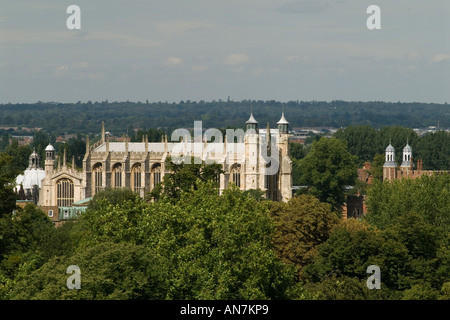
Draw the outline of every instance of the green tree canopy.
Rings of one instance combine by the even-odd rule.
[[[163,181],[150,192],[150,197],[157,200],[163,196],[170,199],[175,200],[179,199],[182,191],[187,191],[198,188],[198,182],[214,181],[218,181],[218,176],[223,172],[222,165],[215,163],[208,164],[201,160],[193,157],[190,158],[190,163],[186,163],[186,161],[180,161],[180,163],[173,161],[172,157],[168,156],[165,162],[166,169],[169,173],[164,176]],[[215,188],[218,188],[218,184],[215,182]]]
[[[346,194],[345,187],[354,184],[357,177],[355,158],[348,151],[345,142],[334,138],[327,138],[323,137],[318,141],[314,142],[310,151],[307,156],[300,160],[299,167],[301,177],[299,182],[303,185],[308,186],[310,194],[317,197],[322,202],[326,202],[332,205],[333,210],[340,211],[346,200]]]
[[[17,197],[14,191],[15,186],[15,180],[20,171],[14,163],[14,158],[4,153],[0,153],[0,217],[7,215],[12,213],[16,206],[15,202]]]
[[[290,199],[288,203],[276,202],[271,203],[270,214],[275,223],[276,229],[273,239],[277,254],[285,261],[293,264],[299,269],[312,262],[317,253],[318,245],[326,241],[332,228],[338,223],[339,219],[335,213],[331,211],[331,206],[326,203],[322,203],[316,198],[310,195],[302,195]]]

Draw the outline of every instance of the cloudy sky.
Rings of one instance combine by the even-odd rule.
[[[0,0],[0,103],[15,103],[45,101],[67,102],[86,101],[136,101],[225,100],[229,97],[236,101],[247,99],[288,101],[293,100],[322,100],[430,102],[450,102],[450,0],[333,0],[89,0]],[[381,7],[381,30],[370,30],[366,27],[367,7],[373,3]],[[67,30],[67,7],[73,3],[81,8],[81,30]]]

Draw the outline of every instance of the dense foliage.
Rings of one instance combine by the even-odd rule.
[[[15,127],[44,128],[53,134],[58,135],[65,133],[97,133],[103,119],[108,130],[118,136],[128,133],[131,137],[134,128],[192,128],[194,120],[202,120],[207,128],[222,128],[225,122],[228,126],[242,127],[248,119],[252,107],[256,118],[261,124],[269,123],[274,124],[279,120],[283,106],[292,128],[321,126],[338,128],[353,125],[367,125],[377,128],[384,126],[426,127],[439,124],[443,128],[450,127],[449,111],[447,104],[405,103],[396,103],[375,101],[371,102],[321,101],[291,101],[287,102],[246,100],[240,101],[201,101],[181,101],[177,103],[159,102],[95,102],[75,103],[39,102],[32,104],[0,104],[0,126]]]
[[[373,157],[372,173],[378,179],[384,156],[370,146],[359,144],[358,136],[362,139],[371,131],[376,142],[392,136],[392,144],[401,144],[408,136],[413,148],[420,150],[422,141],[444,141],[448,138],[444,132],[413,138],[409,129],[393,128],[372,131],[367,127],[340,130],[338,138],[312,139],[310,146],[291,145],[291,154],[298,173],[297,180],[309,186],[285,204],[264,200],[260,190],[241,191],[231,184],[220,196],[214,179],[220,171],[220,166],[202,164],[192,165],[166,163],[171,172],[146,200],[127,189],[108,189],[96,195],[85,214],[76,222],[68,222],[56,229],[43,212],[31,205],[21,208],[15,208],[14,180],[19,171],[16,160],[22,158],[26,162],[25,151],[15,143],[0,154],[0,299],[324,299],[402,299],[425,300],[450,299],[450,174],[386,182],[375,179],[367,192],[368,215],[359,220],[341,218],[337,212],[345,196],[344,186],[353,182],[356,176],[356,157]],[[381,290],[369,290],[366,285],[368,265],[378,265],[381,270]],[[81,290],[68,290],[66,268],[76,264],[81,270]],[[36,146],[46,146],[49,136],[41,133]],[[437,164],[443,157],[435,156]]]
[[[300,176],[299,182],[301,186],[306,186],[306,192],[317,197],[320,201],[325,202],[330,204],[334,210],[339,211],[346,200],[346,186],[353,186],[357,177],[356,164],[355,157],[348,152],[345,143],[340,140],[333,138],[322,138],[318,141],[313,142],[310,152],[302,159],[298,163],[298,168]]]
[[[379,131],[369,126],[350,126],[346,128],[340,129],[334,134],[335,138],[346,141],[350,153],[358,157],[359,166],[368,161],[373,161],[374,157],[378,155],[384,155],[386,147],[391,143],[396,151],[396,162],[401,164],[402,151],[407,142],[413,148],[413,160],[415,163],[417,159],[421,159],[423,163],[423,169],[428,170],[450,170],[450,132],[440,131],[426,134],[423,136],[418,136],[416,132],[409,128],[395,126],[391,127],[383,127]]]

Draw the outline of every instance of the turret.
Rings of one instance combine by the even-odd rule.
[[[105,129],[104,121],[102,121],[102,127],[101,140],[104,144],[106,140],[105,138],[106,134]]]
[[[29,159],[29,165],[28,169],[38,169],[40,166],[40,159],[38,153],[37,155],[35,148],[33,152],[30,156]]]
[[[390,143],[386,149],[385,152],[385,160],[384,167],[396,167],[395,158],[395,149]]]
[[[412,150],[411,145],[410,147],[408,143],[407,144],[403,149],[403,154],[401,166],[403,168],[409,168],[411,167],[412,159]]]
[[[45,152],[46,156],[45,161],[45,169],[46,175],[51,174],[53,171],[54,167],[55,155],[55,151],[54,147],[50,144],[46,147]]]
[[[254,130],[254,132],[255,134],[258,126],[258,123],[254,117],[252,112],[249,119],[246,123],[246,127],[247,131],[250,130]]]
[[[397,178],[397,166],[395,160],[395,148],[389,142],[389,144],[385,151],[385,162],[383,166],[383,180],[393,180]]]
[[[289,122],[285,119],[284,112],[283,110],[281,118],[277,123],[278,127],[279,134],[288,134],[288,130]]]

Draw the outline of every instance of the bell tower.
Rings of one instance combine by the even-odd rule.
[[[385,151],[385,162],[383,166],[383,181],[385,180],[390,181],[395,180],[397,177],[397,166],[395,160],[395,148],[389,142],[389,144]]]
[[[50,144],[46,147],[45,152],[46,156],[45,161],[45,171],[46,175],[49,175],[53,173],[55,157],[55,151],[54,147]]]
[[[278,187],[280,199],[278,200],[287,201],[292,197],[292,162],[290,158],[289,143],[289,123],[286,119],[284,113],[284,108],[283,108],[281,117],[277,124],[278,126],[277,148],[279,153]]]
[[[412,174],[413,169],[412,154],[412,149],[408,141],[406,145],[403,149],[403,151],[402,162],[400,168],[402,172],[402,174],[408,176],[411,174]]]

